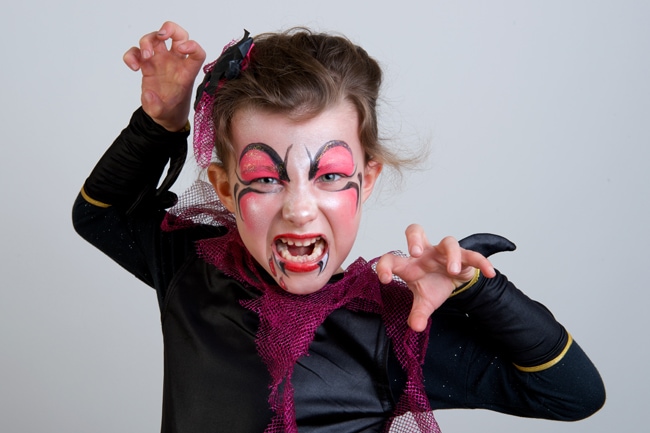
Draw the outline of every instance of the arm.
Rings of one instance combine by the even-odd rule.
[[[87,180],[82,190],[82,195],[89,203],[101,207],[115,206],[129,214],[137,208],[167,207],[176,199],[166,192],[178,175],[186,157],[186,139],[189,134],[188,119],[193,83],[205,58],[205,52],[195,41],[189,40],[186,30],[171,22],[165,22],[159,31],[147,34],[141,38],[139,47],[132,47],[124,54],[124,61],[131,69],[142,71],[142,108],[135,112],[129,125],[104,155]],[[167,177],[156,190],[161,173],[169,160],[170,169]]]
[[[195,41],[189,40],[187,32],[175,23],[165,22],[159,31],[150,33],[140,38],[140,46],[131,48],[124,54],[124,61],[132,70],[142,70],[142,108],[135,112],[129,125],[104,155],[82,188],[82,195],[89,203],[102,208],[115,206],[129,215],[139,207],[148,208],[169,206],[176,198],[166,193],[168,189],[178,176],[186,155],[186,139],[189,134],[189,124],[188,119],[193,83],[205,58],[205,52]],[[158,180],[168,160],[171,164],[168,175],[157,190]]]
[[[182,163],[186,149],[187,131],[172,133],[159,126],[140,108],[133,115],[130,122],[99,161],[84,184],[74,204],[72,217],[75,230],[85,239],[112,258],[130,272],[149,285],[154,285],[152,268],[154,261],[152,256],[154,239],[159,237],[161,221],[164,215],[164,208],[174,201],[175,196],[163,187],[157,191],[156,187],[166,164],[171,159]],[[168,180],[174,178],[178,170],[170,169]]]
[[[164,209],[175,202],[175,196],[167,191],[176,178],[185,159],[189,130],[187,120],[193,83],[206,54],[196,42],[188,40],[187,32],[175,24],[167,22],[159,31],[145,35],[140,41],[140,46],[129,49],[123,59],[134,70],[142,69],[142,107],[135,112],[129,124],[103,156],[86,181],[74,205],[73,214],[74,227],[81,235],[149,285],[155,285],[154,257],[160,249],[157,241]],[[170,167],[167,177],[158,188],[158,183],[165,166],[169,161]],[[164,43],[171,39],[170,48]]]
[[[476,285],[448,301],[433,315],[429,347],[424,367],[425,383],[432,408],[482,408],[520,416],[565,420],[578,420],[593,414],[603,405],[605,397],[602,381],[595,367],[577,344],[544,306],[528,298],[501,274],[492,279],[480,278]]]
[[[437,246],[430,245],[419,226],[412,226],[406,231],[411,257],[384,256],[377,266],[378,275],[394,273],[404,279],[414,293],[414,304],[409,322],[413,328],[414,315],[432,314],[429,346],[424,366],[425,384],[432,408],[484,408],[521,416],[569,420],[581,419],[592,414],[602,406],[605,396],[602,380],[594,366],[565,330],[544,306],[528,298],[503,276],[452,239],[446,238]],[[502,238],[490,234],[467,238],[460,243],[482,257],[495,252],[514,249],[514,245]]]

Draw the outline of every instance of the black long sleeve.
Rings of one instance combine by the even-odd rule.
[[[425,384],[432,408],[482,408],[519,416],[566,420],[578,420],[591,415],[604,405],[605,390],[598,371],[579,346],[544,306],[530,299],[520,291],[503,275],[499,273],[492,279],[481,277],[476,285],[469,290],[450,299],[433,315],[429,346],[424,367]]]
[[[511,361],[524,370],[533,369],[551,362],[559,356],[569,343],[569,335],[561,324],[557,322],[549,310],[541,304],[532,300],[519,290],[499,272],[495,278],[486,278],[482,276],[472,288],[449,299],[444,308],[467,315],[469,319],[476,323],[478,329],[509,355]]]

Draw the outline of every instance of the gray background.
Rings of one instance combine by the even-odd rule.
[[[571,424],[523,419],[482,411],[442,411],[436,414],[445,432],[487,431],[576,432],[641,431],[647,424],[648,386],[648,272],[647,268],[649,177],[648,173],[650,6],[646,1],[410,1],[388,2],[253,0],[247,2],[135,1],[90,2],[30,0],[3,5],[0,26],[5,35],[0,75],[2,138],[2,219],[0,313],[0,432],[158,432],[163,358],[155,294],[75,235],[70,225],[70,206],[87,174],[139,104],[139,76],[122,65],[121,53],[167,19],[179,22],[204,46],[211,61],[229,39],[240,37],[244,26],[254,34],[299,25],[342,32],[364,47],[383,64],[386,75],[382,113],[384,133],[393,143],[413,148],[430,142],[431,156],[424,170],[408,174],[398,189],[387,177],[376,199],[369,201],[354,256],[372,257],[405,246],[402,231],[411,221],[423,224],[432,240],[482,231],[501,233],[518,244],[518,251],[495,258],[495,264],[531,296],[549,306],[599,366],[609,392],[606,408],[586,421]],[[181,192],[197,174],[189,167],[176,190]]]

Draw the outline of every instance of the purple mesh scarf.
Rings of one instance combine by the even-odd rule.
[[[232,278],[261,292],[260,298],[241,303],[244,307],[259,314],[260,324],[256,337],[257,351],[266,364],[271,377],[269,403],[275,414],[265,433],[297,433],[293,392],[291,380],[295,364],[300,357],[308,355],[308,349],[317,329],[331,313],[338,308],[375,313],[381,316],[397,357],[407,376],[406,385],[395,409],[392,419],[387,421],[385,431],[409,433],[440,433],[424,390],[422,366],[428,342],[429,326],[423,333],[417,333],[408,328],[407,321],[413,299],[412,293],[405,284],[395,281],[387,285],[381,284],[374,270],[375,259],[369,263],[360,258],[348,267],[342,278],[309,295],[294,295],[286,292],[261,274],[265,272],[246,249],[237,230],[235,216],[221,204],[211,185],[198,180],[168,213],[163,222],[163,230],[168,231],[204,224],[225,227],[228,233],[222,237],[205,239],[197,242],[197,250],[200,257]],[[204,67],[206,75],[197,92],[195,107],[194,151],[197,162],[203,169],[211,163],[215,134],[212,116],[214,96],[226,80],[236,79],[249,64],[253,41],[246,31],[244,37],[238,42],[228,44],[219,58]]]

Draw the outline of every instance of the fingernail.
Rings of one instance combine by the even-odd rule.
[[[167,33],[168,32],[164,29],[162,29],[157,33],[159,37],[160,36],[165,36]]]
[[[416,256],[421,254],[422,252],[422,248],[419,246],[414,246],[411,251],[411,254]]]
[[[456,274],[460,272],[461,271],[461,267],[459,263],[452,263],[450,269],[451,273]]]
[[[147,59],[151,57],[151,54],[149,50],[143,50],[142,53],[142,57],[145,59]]]

